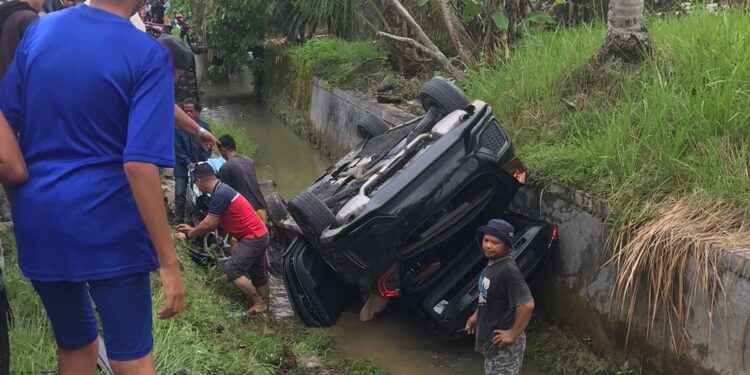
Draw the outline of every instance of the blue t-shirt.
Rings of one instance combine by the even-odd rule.
[[[174,106],[172,61],[169,53],[153,38],[135,28],[128,20],[95,8],[83,5],[42,17],[28,29],[12,63],[0,86],[0,109],[11,125],[20,135],[20,144],[29,172],[29,181],[12,189],[12,212],[21,268],[25,276],[35,281],[82,281],[102,279],[155,270],[158,266],[156,254],[138,210],[123,168],[123,163],[137,161],[171,168],[174,164],[173,142]]]

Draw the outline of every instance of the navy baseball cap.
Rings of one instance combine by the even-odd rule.
[[[488,225],[480,226],[477,230],[477,235],[480,245],[482,240],[483,235],[488,234],[492,236],[496,237],[506,242],[509,248],[512,248],[514,232],[514,227],[505,220],[497,219],[492,219],[486,224]]]

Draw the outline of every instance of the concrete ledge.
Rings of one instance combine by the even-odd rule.
[[[335,155],[343,155],[360,143],[361,139],[357,133],[356,124],[359,118],[369,113],[379,117],[391,126],[396,125],[414,118],[411,114],[404,112],[393,106],[378,103],[359,93],[343,90],[336,87],[332,87],[322,79],[314,78],[312,84],[312,95],[310,109],[310,120],[313,126],[321,136],[325,147]]]

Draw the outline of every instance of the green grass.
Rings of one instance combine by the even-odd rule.
[[[330,77],[345,75],[359,65],[372,60],[381,61],[385,59],[387,51],[375,42],[367,41],[348,41],[337,38],[330,37],[320,38],[312,39],[300,46],[291,48],[288,53],[299,63],[307,66],[312,69],[315,74],[320,74]]]
[[[591,86],[582,85],[576,77],[603,41],[604,26],[594,26],[533,35],[523,40],[510,61],[498,63],[491,69],[470,73],[467,94],[487,101],[512,135],[518,152],[526,163],[534,181],[555,182],[582,188],[607,200],[622,219],[639,211],[646,201],[658,201],[669,195],[695,195],[730,200],[746,211],[750,200],[746,167],[750,146],[750,54],[750,16],[739,12],[715,14],[696,12],[691,16],[663,20],[653,19],[648,23],[654,49],[653,57],[638,66],[629,66],[606,74],[604,81]],[[570,109],[563,99],[575,104],[576,110]]]
[[[335,372],[351,374],[377,374],[381,373],[371,361],[343,357],[334,347],[332,339],[321,331],[302,328],[294,322],[269,319],[249,319],[238,314],[246,307],[240,304],[239,292],[228,286],[218,269],[201,270],[187,260],[184,245],[178,245],[183,277],[188,293],[188,306],[178,317],[164,321],[154,320],[155,356],[159,374],[274,374],[278,373],[305,374],[305,368],[281,369],[283,349],[286,345],[298,359],[307,356],[318,356],[325,366]],[[1,234],[7,262],[5,280],[15,318],[15,326],[11,332],[12,363],[11,374],[35,374],[52,373],[55,368],[55,345],[48,321],[39,300],[29,282],[21,276],[15,260],[16,248],[12,232],[8,231]],[[152,278],[154,313],[163,303],[161,284],[155,274]]]
[[[464,89],[470,98],[479,98],[491,104],[496,115],[512,135],[517,152],[527,165],[532,181],[543,183],[558,183],[583,189],[607,201],[615,214],[614,219],[622,221],[641,215],[645,202],[657,202],[668,196],[699,196],[709,199],[727,199],[749,212],[747,167],[750,150],[750,44],[750,15],[737,11],[714,14],[696,11],[690,16],[647,20],[654,51],[652,57],[638,66],[626,66],[607,72],[593,84],[583,81],[580,74],[602,43],[606,27],[601,23],[575,28],[559,28],[553,31],[529,33],[518,44],[510,61],[499,59],[488,67],[470,71]],[[299,64],[310,67],[311,72],[299,76],[306,86],[311,73],[343,88],[356,89],[372,95],[378,84],[391,83],[396,86],[395,94],[408,102],[402,107],[416,113],[420,111],[416,102],[418,87],[429,77],[423,76],[408,79],[389,71],[383,59],[386,52],[374,42],[349,42],[333,38],[321,38],[287,50],[286,54]],[[295,103],[305,102],[307,96],[301,95]]]
[[[246,131],[227,124],[214,122],[207,119],[203,118],[204,121],[208,121],[211,127],[213,135],[217,138],[221,137],[223,135],[230,135],[235,141],[237,148],[237,152],[252,158],[256,156],[257,146],[247,134]]]
[[[615,375],[618,367],[612,362],[594,354],[589,342],[578,337],[547,322],[537,318],[527,328],[527,338],[526,356],[533,358],[535,364],[546,374],[567,375],[587,374],[596,375]]]

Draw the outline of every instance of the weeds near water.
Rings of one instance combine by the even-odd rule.
[[[537,318],[528,326],[527,355],[533,359],[543,372],[548,374],[567,375],[589,374],[594,375],[617,375],[617,366],[613,363],[594,354],[590,343],[569,332],[565,331]]]
[[[252,158],[257,155],[258,147],[243,130],[239,128],[234,124],[229,124],[221,122],[211,122],[212,134],[218,138],[222,135],[230,135],[235,141],[238,153]]]

